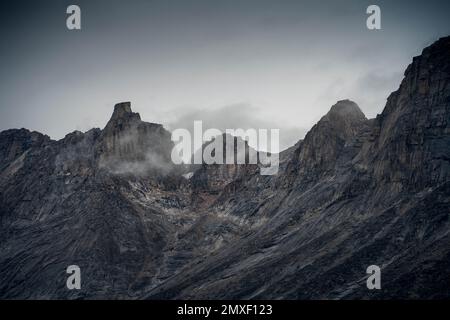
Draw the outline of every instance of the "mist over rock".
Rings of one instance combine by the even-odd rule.
[[[99,165],[118,174],[136,174],[140,175],[150,173],[162,175],[168,174],[175,168],[170,157],[173,146],[170,133],[159,124],[143,122],[138,113],[132,112],[130,102],[115,104],[113,115],[102,132],[99,143]]]
[[[106,128],[72,133],[58,141],[25,129],[0,132],[0,298],[7,299],[280,299],[427,299],[450,297],[450,237],[449,232],[450,170],[450,36],[439,40],[413,59],[398,90],[391,94],[382,113],[369,121],[355,102],[348,100],[337,101],[304,138],[280,154],[280,167],[277,175],[261,176],[258,165],[201,165],[179,168],[171,164],[170,155],[173,145],[169,133],[161,125],[142,121],[127,102],[117,104]],[[67,290],[65,269],[72,264],[80,266],[82,275],[82,290]],[[368,290],[366,286],[366,268],[371,265],[381,266],[382,274],[382,290]]]

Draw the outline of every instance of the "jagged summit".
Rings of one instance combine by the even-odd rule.
[[[161,124],[149,123],[141,120],[140,114],[132,111],[130,102],[122,102],[115,105],[113,115],[102,132],[98,150],[100,167],[105,168],[115,173],[127,173],[140,175],[152,171],[157,171],[164,174],[168,172],[172,169],[172,165],[170,154],[173,144],[170,138],[170,134]]]
[[[131,108],[131,102],[120,102],[122,103],[117,103],[114,107],[114,111],[106,127],[113,126],[111,125],[125,123],[137,122],[141,121],[141,118],[139,113],[134,113]]]
[[[361,156],[365,162],[364,166],[373,166],[376,178],[382,181],[396,182],[403,188],[409,187],[419,189],[448,181],[450,177],[450,138],[449,134],[450,118],[450,36],[440,39],[429,47],[425,48],[420,56],[414,57],[412,62],[405,71],[405,76],[398,89],[389,96],[385,109],[376,119],[373,134],[374,143],[368,144],[365,152]]]
[[[333,105],[328,113],[330,115],[336,115],[344,117],[347,117],[355,119],[365,120],[366,118],[364,114],[359,107],[355,102],[348,99],[344,99],[346,100],[341,100],[337,102],[337,103]]]
[[[362,123],[368,120],[367,119],[364,114],[356,103],[347,99],[339,101],[331,107],[329,112],[319,120],[319,121],[311,130],[307,135],[305,139],[307,141],[313,136],[323,136],[324,140],[323,143],[329,143],[329,135],[338,137],[343,140],[347,140],[358,132]],[[314,148],[319,148],[322,144],[314,139]]]
[[[121,103],[117,103],[114,107],[114,112],[128,113],[132,113],[131,106],[131,102],[119,102]]]
[[[450,233],[450,37],[440,40],[413,60],[399,89],[391,95],[384,110],[376,119],[366,120],[358,106],[349,100],[338,101],[298,144],[282,156],[279,173],[274,176],[261,176],[256,166],[206,165],[190,172],[187,180],[170,164],[173,145],[169,133],[160,125],[142,121],[127,102],[116,105],[112,118],[104,130],[94,129],[84,134],[76,132],[59,141],[25,130],[11,130],[0,133],[0,299],[303,299],[448,299],[450,295]],[[82,290],[67,290],[64,269],[73,264],[79,265],[82,273]],[[367,267],[374,264],[382,268],[383,290],[368,290],[365,281]]]
[[[309,181],[314,181],[318,175],[330,172],[334,172],[338,160],[345,150],[346,146],[354,144],[355,138],[359,136],[367,127],[368,123],[367,119],[357,104],[349,99],[339,101],[331,107],[329,112],[319,120],[307,134],[303,142],[298,145],[298,158],[294,159],[293,166],[297,168],[300,178],[305,178]]]

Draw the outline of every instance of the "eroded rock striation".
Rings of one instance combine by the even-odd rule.
[[[173,145],[169,133],[161,125],[144,122],[128,103],[117,104],[106,128],[68,134],[63,140],[55,141],[44,135],[24,129],[0,132],[0,298],[15,299],[19,298],[198,299],[333,299],[450,298],[450,124],[450,36],[439,40],[413,59],[398,90],[391,94],[382,113],[374,119],[367,119],[356,104],[349,100],[338,101],[300,142],[280,154],[280,168],[277,175],[261,176],[257,165],[175,166],[169,160]],[[66,289],[66,267],[74,264],[80,266],[82,273],[82,290]],[[366,268],[376,264],[382,269],[382,290],[368,290],[366,286]]]

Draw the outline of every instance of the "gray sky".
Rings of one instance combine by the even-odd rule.
[[[2,73],[0,84],[0,130],[24,127],[46,133],[57,140],[73,130],[85,131],[93,127],[104,127],[111,114],[114,103],[131,100],[133,110],[139,112],[144,121],[161,123],[171,129],[191,126],[193,120],[204,120],[217,128],[256,127],[281,128],[282,148],[296,142],[338,100],[348,98],[357,102],[368,117],[373,117],[383,109],[388,94],[397,89],[405,69],[415,55],[438,38],[450,34],[450,1],[375,1],[353,0],[305,1],[263,0],[97,1],[21,1],[1,1],[0,8],[0,69]],[[71,4],[79,4],[82,14],[82,31],[69,31],[66,27],[66,7]],[[382,15],[382,30],[372,31],[366,28],[366,7],[371,4],[379,4]]]

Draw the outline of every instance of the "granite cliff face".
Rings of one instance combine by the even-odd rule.
[[[139,113],[132,113],[130,102],[116,104],[112,116],[101,134],[98,151],[99,159],[99,166],[110,170],[116,173],[165,175],[174,169],[171,159],[171,153],[173,146],[170,133],[163,128],[161,124],[148,123],[141,121]]]
[[[347,100],[337,102],[300,142],[280,154],[280,168],[277,175],[261,176],[257,165],[203,165],[187,168],[173,165],[170,161],[172,146],[169,133],[161,125],[143,122],[127,102],[116,105],[112,118],[103,130],[93,129],[85,133],[75,132],[58,141],[24,129],[3,131],[0,135],[0,298],[93,298],[158,299],[202,298],[209,299],[333,299],[450,298],[450,222],[450,36],[439,40],[412,61],[398,90],[391,94],[383,111],[377,118],[368,120],[354,102]],[[368,290],[366,286],[366,267],[377,264],[382,269],[382,290]],[[73,264],[81,266],[82,290],[66,289],[66,267]]]

